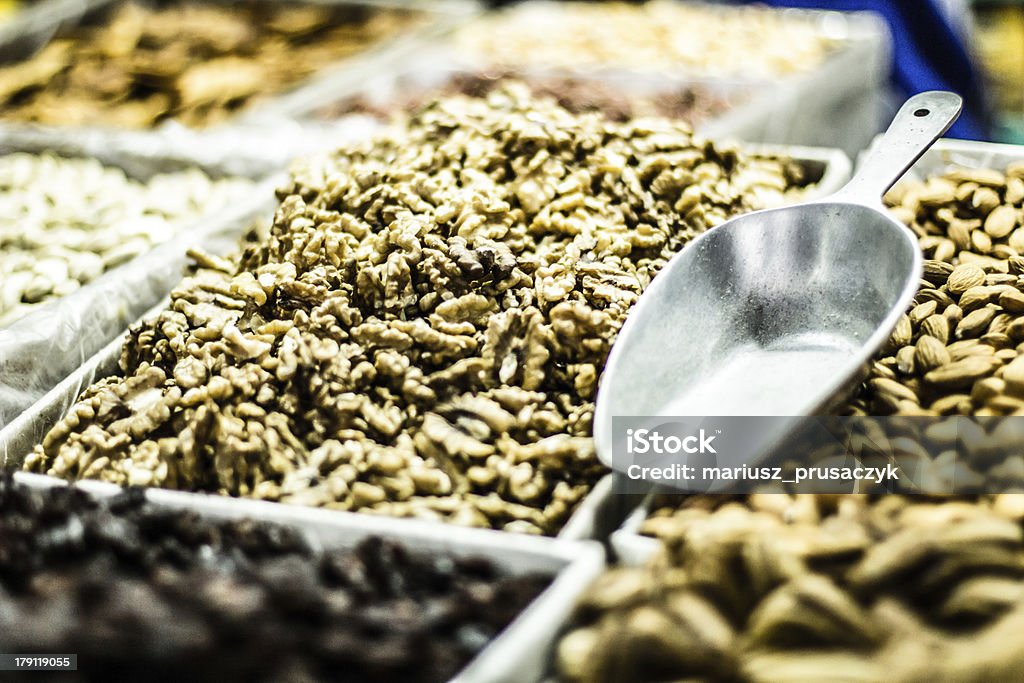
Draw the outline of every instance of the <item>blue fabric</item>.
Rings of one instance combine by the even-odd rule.
[[[892,34],[894,59],[891,82],[896,93],[904,97],[926,90],[939,89],[952,90],[964,98],[964,108],[960,117],[947,135],[951,137],[986,140],[990,137],[991,121],[980,75],[959,36],[938,6],[930,0],[758,0],[758,4],[847,11],[870,10],[882,15],[888,23]]]

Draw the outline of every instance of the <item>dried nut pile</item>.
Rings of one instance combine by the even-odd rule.
[[[691,5],[670,0],[652,0],[643,4],[611,3],[529,3],[485,16],[462,29],[457,35],[458,48],[469,57],[496,65],[554,67],[607,66],[649,70],[684,70],[689,74],[709,76],[743,76],[747,78],[773,78],[815,69],[837,45],[834,40],[825,37],[813,21],[800,16],[760,7],[720,7]]]
[[[392,117],[395,113],[417,109],[435,96],[460,94],[484,98],[510,81],[524,82],[535,97],[554,98],[558,105],[574,113],[597,111],[613,121],[623,122],[640,117],[656,116],[687,121],[695,128],[702,122],[720,115],[747,97],[746,92],[737,92],[726,98],[700,86],[665,85],[651,94],[632,94],[599,79],[570,76],[529,76],[513,71],[455,73],[448,82],[435,89],[404,89],[401,95],[381,101],[373,95],[348,98],[318,111],[316,117],[329,119],[351,114],[369,114],[382,119]]]
[[[295,530],[257,521],[210,521],[192,513],[151,507],[137,488],[99,504],[72,487],[33,491],[0,476],[0,651],[9,652],[77,653],[80,671],[60,674],[60,681],[134,680],[303,681],[448,681],[550,584],[551,576],[507,576],[485,558],[459,558],[407,550],[402,544],[371,537],[350,550],[313,551]]]
[[[791,496],[772,494],[731,501],[722,496],[690,498],[684,508],[648,519],[643,530],[665,540],[663,550],[647,567],[613,569],[598,580],[579,604],[573,626],[558,645],[557,665],[562,681],[620,683],[686,680],[756,683],[807,683],[825,681],[925,683],[929,681],[983,682],[1017,680],[1024,665],[1021,629],[1024,625],[1024,494],[1002,494],[978,504],[905,496]]]
[[[405,12],[316,4],[263,3],[203,4],[185,1],[152,10],[132,1],[119,5],[113,15],[100,23],[87,23],[62,31],[35,56],[0,69],[0,118],[58,125],[105,125],[148,128],[170,118],[189,126],[200,127],[223,121],[257,99],[288,89],[322,68],[371,47],[409,25],[415,15]]]
[[[751,159],[693,137],[687,124],[654,119],[618,124],[592,113],[578,116],[511,85],[485,99],[459,97],[436,101],[411,116],[405,126],[297,168],[282,197],[269,237],[236,260],[199,256],[202,269],[172,292],[170,309],[132,330],[121,357],[122,374],[91,386],[27,459],[26,468],[63,477],[202,490],[346,510],[428,518],[511,531],[554,534],[604,471],[594,455],[591,427],[596,384],[608,350],[629,309],[657,271],[693,236],[737,213],[783,201],[798,184],[799,165],[781,159]]]
[[[202,214],[227,205],[252,188],[252,182],[236,178],[213,180],[197,169],[158,175],[143,183],[127,177],[121,169],[104,166],[94,159],[22,154],[0,155],[0,327],[32,311],[35,306],[71,292],[113,268],[167,240]]]
[[[843,412],[856,415],[960,415],[993,416],[1024,414],[1024,193],[1024,162],[1015,162],[1004,170],[957,169],[921,182],[902,182],[886,197],[893,213],[916,233],[926,258],[924,277],[911,309],[901,317],[887,347],[874,363],[869,379]]]

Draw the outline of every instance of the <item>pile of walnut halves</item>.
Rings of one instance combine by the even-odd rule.
[[[232,260],[197,254],[199,269],[173,292],[168,310],[131,330],[120,361],[124,377],[111,377],[90,387],[27,460],[26,468],[59,476],[207,491],[339,509],[448,520],[454,523],[532,533],[555,534],[604,471],[593,453],[591,426],[596,383],[611,344],[630,307],[669,257],[694,236],[734,214],[777,203],[803,183],[796,163],[750,158],[693,137],[685,124],[656,119],[614,123],[597,114],[574,115],[514,84],[480,99],[453,97],[428,104],[388,134],[294,169],[269,234]]]

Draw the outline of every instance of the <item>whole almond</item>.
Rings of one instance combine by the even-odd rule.
[[[895,349],[901,348],[911,343],[913,331],[910,318],[906,314],[902,314],[898,320],[895,328],[890,337],[890,345]]]
[[[1012,205],[1020,205],[1024,200],[1024,181],[1020,178],[1009,178],[1007,182],[1004,198],[1006,203]]]
[[[998,312],[996,316],[990,321],[986,334],[1004,334],[1011,324],[1016,317],[1006,312]]]
[[[984,344],[1000,350],[1010,350],[1014,343],[1010,336],[1002,332],[995,332],[991,331],[994,321],[990,326],[990,331],[984,334],[978,339]],[[1002,358],[997,351],[996,356]]]
[[[950,264],[932,259],[924,260],[923,269],[923,277],[934,285],[939,286],[945,283],[954,268]]]
[[[999,361],[989,357],[971,356],[961,360],[952,362],[930,371],[924,377],[925,382],[934,387],[944,389],[962,388],[971,386],[973,382],[992,373],[1000,365]]]
[[[994,356],[995,350],[987,345],[979,343],[978,339],[964,339],[947,345],[947,349],[953,362],[971,356]]]
[[[943,262],[949,262],[955,257],[957,249],[956,243],[949,239],[945,239],[936,247],[932,255],[933,259]],[[1023,249],[1017,251],[1024,251]]]
[[[936,302],[937,306],[944,308],[952,303],[956,303],[949,294],[941,290],[933,289],[928,289],[922,290],[918,293],[917,299],[921,301],[932,301]]]
[[[883,378],[876,378],[869,381],[869,384],[873,390],[880,394],[884,394],[897,400],[909,400],[915,402],[919,402],[918,398],[914,392],[899,382],[894,380]]]
[[[1002,368],[1002,378],[1006,384],[1007,392],[1018,397],[1024,397],[1024,356],[1020,356]]]
[[[969,248],[971,244],[971,229],[969,225],[963,222],[957,221],[950,225],[947,233],[949,238],[953,241],[957,249],[964,250]]]
[[[914,353],[914,364],[917,371],[921,373],[926,373],[938,367],[951,362],[950,354],[943,343],[933,336],[923,335],[919,339],[916,345]]]
[[[989,400],[1004,393],[1006,389],[1006,384],[1003,379],[996,377],[988,377],[975,382],[972,388],[971,396],[972,400],[979,404],[983,404]]]
[[[975,191],[970,202],[973,207],[983,214],[987,214],[1000,204],[1000,198],[997,192],[990,187],[981,187]]]
[[[972,405],[970,396],[962,394],[949,394],[938,399],[931,404],[930,409],[942,415],[947,415],[953,413],[968,413],[972,410]]]
[[[956,338],[961,339],[980,336],[987,330],[989,324],[995,316],[998,310],[995,307],[987,306],[968,313],[956,327]]]
[[[1008,244],[998,243],[993,245],[989,255],[1001,259],[1008,259],[1018,255],[1019,251]]]
[[[974,251],[983,254],[988,254],[992,249],[992,238],[989,234],[982,230],[974,230],[971,234],[971,240]]]
[[[962,167],[951,170],[945,177],[957,183],[968,182],[991,187],[996,188],[1002,187],[1006,182],[1006,178],[1004,174],[998,170],[987,168],[971,168]]]
[[[1016,228],[1010,235],[1008,241],[1009,246],[1017,251],[1018,255],[1024,253],[1024,228]]]
[[[949,340],[949,323],[947,318],[939,314],[932,314],[921,323],[921,334],[931,336],[937,339],[945,345]]]
[[[947,291],[952,294],[957,295],[965,292],[972,287],[982,285],[985,281],[985,272],[979,267],[968,263],[955,267],[948,277],[947,284]]]
[[[913,325],[918,325],[924,320],[938,311],[937,301],[931,300],[919,304],[913,307],[908,314],[909,322]]]
[[[990,236],[998,239],[1008,236],[1015,229],[1017,222],[1017,211],[1014,207],[1004,204],[993,209],[988,215],[984,223],[984,232]]]
[[[965,313],[980,308],[996,299],[1000,292],[993,287],[982,285],[977,285],[970,288],[963,292],[958,302]]]
[[[918,196],[918,202],[923,205],[932,206],[944,206],[952,203],[955,199],[956,195],[957,183],[947,178],[939,177],[933,177],[928,180]]]
[[[916,368],[915,357],[916,351],[914,346],[907,345],[900,348],[896,354],[897,370],[904,375],[909,375],[914,373]]]
[[[1024,318],[1019,318],[1015,320],[1007,327],[1006,332],[1014,341],[1019,343],[1024,340]]]
[[[1003,307],[1008,313],[1019,314],[1024,313],[1024,294],[1015,289],[1003,291],[999,298],[999,305]]]
[[[962,319],[964,315],[964,310],[958,304],[951,304],[946,307],[942,314],[943,316],[947,318],[951,327],[955,327]]]

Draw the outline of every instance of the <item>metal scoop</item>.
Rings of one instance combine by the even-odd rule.
[[[612,467],[612,416],[808,416],[823,410],[841,391],[861,379],[873,354],[881,347],[917,291],[923,260],[914,234],[886,213],[880,198],[952,123],[961,111],[961,98],[953,93],[932,90],[908,99],[848,185],[825,199],[739,216],[697,237],[665,266],[632,309],[610,353],[597,397],[594,431],[598,455]],[[763,435],[767,444],[783,434]]]

